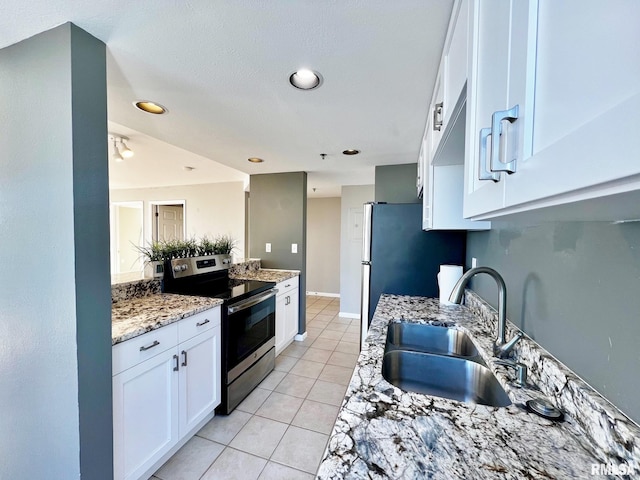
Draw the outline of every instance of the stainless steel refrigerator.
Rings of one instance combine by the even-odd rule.
[[[365,203],[364,207],[363,230],[361,329],[361,347],[366,335],[381,293],[438,297],[437,273],[441,264],[453,264],[464,265],[466,249],[466,231],[422,231],[422,204],[403,204]]]

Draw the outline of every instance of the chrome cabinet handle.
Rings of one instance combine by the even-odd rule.
[[[140,347],[140,351],[145,351],[155,347],[156,345],[157,347],[160,343],[159,341],[155,340],[153,343],[147,346],[142,346]]]
[[[197,322],[196,325],[198,327],[202,326],[208,323],[210,323],[210,320],[208,319],[206,319],[202,322]]]
[[[433,130],[436,131],[440,131],[442,127],[443,123],[442,112],[443,114],[443,102],[442,102],[435,104],[433,114]]]
[[[183,356],[183,361],[181,365],[181,366],[186,367],[187,365],[187,351],[183,350],[181,353]]]
[[[487,168],[487,140],[490,135],[491,137],[491,129],[487,127],[480,130],[478,175],[479,180],[492,180],[497,183],[500,179],[500,174],[491,172]]]
[[[493,172],[506,172],[509,174],[516,172],[516,160],[506,163],[500,161],[500,138],[502,134],[502,123],[505,119],[511,123],[518,119],[519,111],[519,105],[516,105],[508,110],[494,112],[492,116],[491,139],[491,153],[490,170]]]
[[[173,358],[175,362],[175,367],[174,365],[173,371],[178,371],[179,369],[179,359],[178,355],[173,355]]]

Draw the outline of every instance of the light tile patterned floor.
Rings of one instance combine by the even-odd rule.
[[[338,317],[339,299],[326,297],[307,296],[306,313],[308,338],[302,342],[294,342],[277,357],[275,370],[228,416],[217,416],[205,426],[180,450],[151,477],[152,480],[203,480],[207,479],[242,480],[296,480],[313,479],[335,420],[359,353],[359,320]]]

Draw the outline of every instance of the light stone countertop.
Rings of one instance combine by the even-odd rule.
[[[233,275],[233,278],[244,280],[256,280],[268,282],[274,282],[278,283],[300,275],[300,270],[267,269],[261,269],[240,273]]]
[[[524,389],[516,388],[511,382],[513,371],[496,365],[490,353],[496,325],[465,306],[441,306],[438,300],[419,297],[382,295],[317,475],[320,480],[333,479],[562,479],[615,478],[591,475],[593,464],[622,464],[639,474],[639,427],[613,407],[565,367],[527,337],[515,349],[518,360],[529,364],[531,387]],[[443,324],[467,331],[510,398],[513,405],[499,408],[460,402],[439,397],[404,391],[387,382],[382,376],[381,370],[388,324],[397,321]],[[566,420],[560,423],[547,420],[527,411],[524,402],[534,397],[544,397],[563,409]],[[508,339],[514,330],[508,326]],[[632,474],[621,478],[639,478]]]
[[[224,303],[221,299],[173,294],[159,293],[136,298],[115,302],[112,306],[112,345],[116,344],[170,324],[179,320]]]

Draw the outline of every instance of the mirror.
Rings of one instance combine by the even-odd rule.
[[[144,244],[143,225],[143,201],[134,201],[132,202],[112,202],[110,205],[110,224],[111,274],[136,273],[141,273],[143,270],[143,260],[136,246]]]

